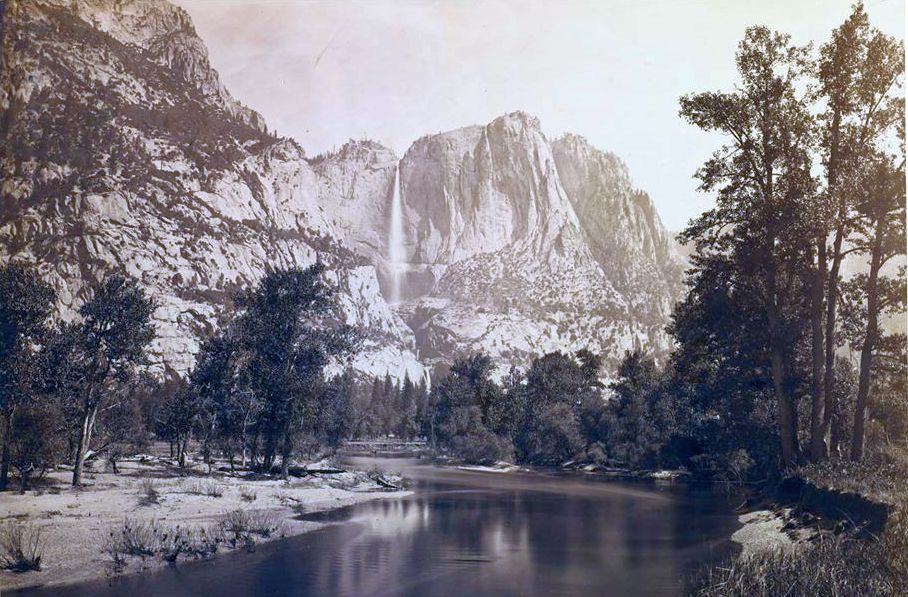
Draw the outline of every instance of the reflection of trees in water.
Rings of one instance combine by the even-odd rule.
[[[684,568],[709,556],[710,544],[726,541],[736,523],[724,497],[713,493],[696,493],[677,488],[661,491],[644,484],[592,481],[584,477],[531,474],[468,474],[426,467],[412,498],[380,500],[355,505],[345,512],[344,522],[285,542],[262,546],[257,553],[232,555],[195,568],[179,567],[140,579],[123,578],[113,589],[99,584],[91,595],[147,595],[203,593],[228,597],[243,595],[419,595],[480,597],[484,595],[619,594],[677,594]]]
[[[353,523],[367,525],[367,529],[331,557],[320,560],[315,593],[330,594],[423,591],[443,586],[442,594],[547,593],[562,591],[632,593],[678,590],[683,571],[704,558],[703,547],[728,538],[730,522],[726,503],[714,494],[684,495],[684,491],[668,493],[659,499],[646,499],[644,493],[652,493],[651,488],[611,485],[564,483],[564,493],[557,490],[559,479],[518,479],[511,477],[472,491],[461,485],[439,488],[422,488],[426,493],[403,500],[380,501],[359,506]]]

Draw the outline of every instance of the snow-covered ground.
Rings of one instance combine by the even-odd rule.
[[[120,474],[90,472],[85,488],[75,489],[68,484],[71,472],[63,470],[52,473],[41,489],[20,494],[13,492],[0,493],[0,524],[29,525],[40,529],[44,545],[41,570],[21,573],[0,572],[0,591],[36,585],[71,583],[111,574],[111,561],[100,549],[110,532],[122,529],[125,518],[134,523],[153,520],[169,527],[204,528],[216,523],[226,513],[237,510],[267,511],[281,521],[282,527],[275,536],[291,536],[320,528],[323,523],[295,520],[299,511],[314,512],[346,506],[372,499],[406,496],[406,491],[385,491],[363,472],[351,471],[338,474],[310,476],[287,481],[245,478],[223,474],[208,476],[200,466],[190,469],[191,476],[179,476],[179,470],[154,457],[142,461],[137,459],[119,464]],[[151,478],[160,497],[157,504],[143,505],[143,482]],[[134,572],[162,564],[157,558],[150,557],[140,561],[131,561],[125,571]],[[218,486],[223,495],[214,497],[189,493],[210,484]],[[317,463],[309,468],[323,468],[324,463]]]

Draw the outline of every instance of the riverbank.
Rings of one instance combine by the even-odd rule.
[[[8,492],[0,493],[0,524],[4,528],[39,533],[42,547],[40,570],[17,572],[6,570],[0,573],[0,592],[35,586],[55,586],[120,574],[136,573],[167,564],[157,553],[140,556],[121,554],[115,558],[109,548],[111,538],[122,534],[126,520],[133,528],[144,525],[172,531],[179,528],[190,537],[202,532],[213,536],[213,529],[238,512],[266,521],[274,528],[262,533],[244,533],[242,542],[225,537],[223,542],[210,542],[207,555],[243,548],[253,548],[252,543],[292,536],[321,528],[322,523],[298,519],[299,515],[343,507],[369,500],[410,495],[408,491],[394,491],[387,488],[389,479],[359,471],[346,471],[329,474],[312,474],[286,481],[251,474],[207,473],[200,463],[179,469],[165,459],[146,455],[118,463],[119,474],[104,472],[89,473],[84,488],[73,488],[68,483],[71,473],[65,469],[50,473],[37,488],[23,494]],[[190,550],[176,560],[199,556],[199,551]],[[311,469],[326,469],[322,463],[311,465]]]
[[[866,466],[860,473],[865,482],[857,485],[852,470],[859,467],[846,463],[825,463],[820,467],[812,465],[757,495],[750,505],[751,511],[738,517],[743,526],[731,536],[741,547],[740,554],[702,572],[693,584],[691,594],[707,596],[768,596],[780,594],[803,595],[908,595],[908,494],[903,471],[892,467],[875,471]]]

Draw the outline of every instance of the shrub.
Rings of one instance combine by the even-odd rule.
[[[242,539],[246,539],[253,534],[268,538],[283,527],[277,516],[267,511],[248,511],[239,509],[223,514],[221,521],[221,528],[228,534],[233,535],[234,544]]]
[[[0,531],[0,561],[5,569],[17,571],[41,570],[41,564],[44,542],[39,528],[29,524],[7,523]]]
[[[148,506],[160,504],[160,495],[154,482],[150,479],[141,479],[139,486],[139,492],[140,496],[139,503],[140,506]]]
[[[162,526],[154,520],[137,522],[124,519],[122,527],[117,530],[111,530],[102,542],[101,551],[110,558],[115,573],[121,572],[126,565],[126,556],[146,557],[157,556],[164,561],[173,563],[183,554],[195,557],[208,557],[216,552],[220,544],[224,542],[223,532],[220,525],[200,529]]]
[[[111,530],[101,549],[116,561],[115,555],[124,555],[144,557],[154,556],[159,551],[161,544],[161,536],[165,533],[155,520],[134,522],[126,518],[120,530]]]
[[[202,558],[209,557],[215,554],[218,550],[220,546],[225,540],[223,530],[219,524],[214,524],[206,528],[201,528],[192,533],[191,537],[192,539],[190,548],[188,552],[195,557]]]
[[[240,495],[242,500],[246,502],[254,502],[257,498],[257,493],[253,490],[247,487],[242,487],[240,490]]]
[[[487,431],[467,435],[457,436],[451,440],[451,448],[454,454],[468,463],[479,464],[511,459],[513,455],[513,449],[507,440]]]
[[[157,553],[164,561],[172,563],[175,562],[180,554],[191,552],[192,548],[190,541],[190,533],[183,529],[178,526],[164,529],[160,537]]]

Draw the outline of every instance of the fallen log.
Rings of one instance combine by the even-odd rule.
[[[343,469],[329,468],[310,469],[305,467],[297,466],[288,467],[288,475],[300,478],[308,476],[313,476],[319,474],[337,474],[346,473],[347,471]],[[270,474],[281,474],[281,467],[278,465],[273,465],[270,470]]]
[[[396,490],[400,490],[401,488],[385,480],[381,477],[373,478],[377,484],[385,488]]]

